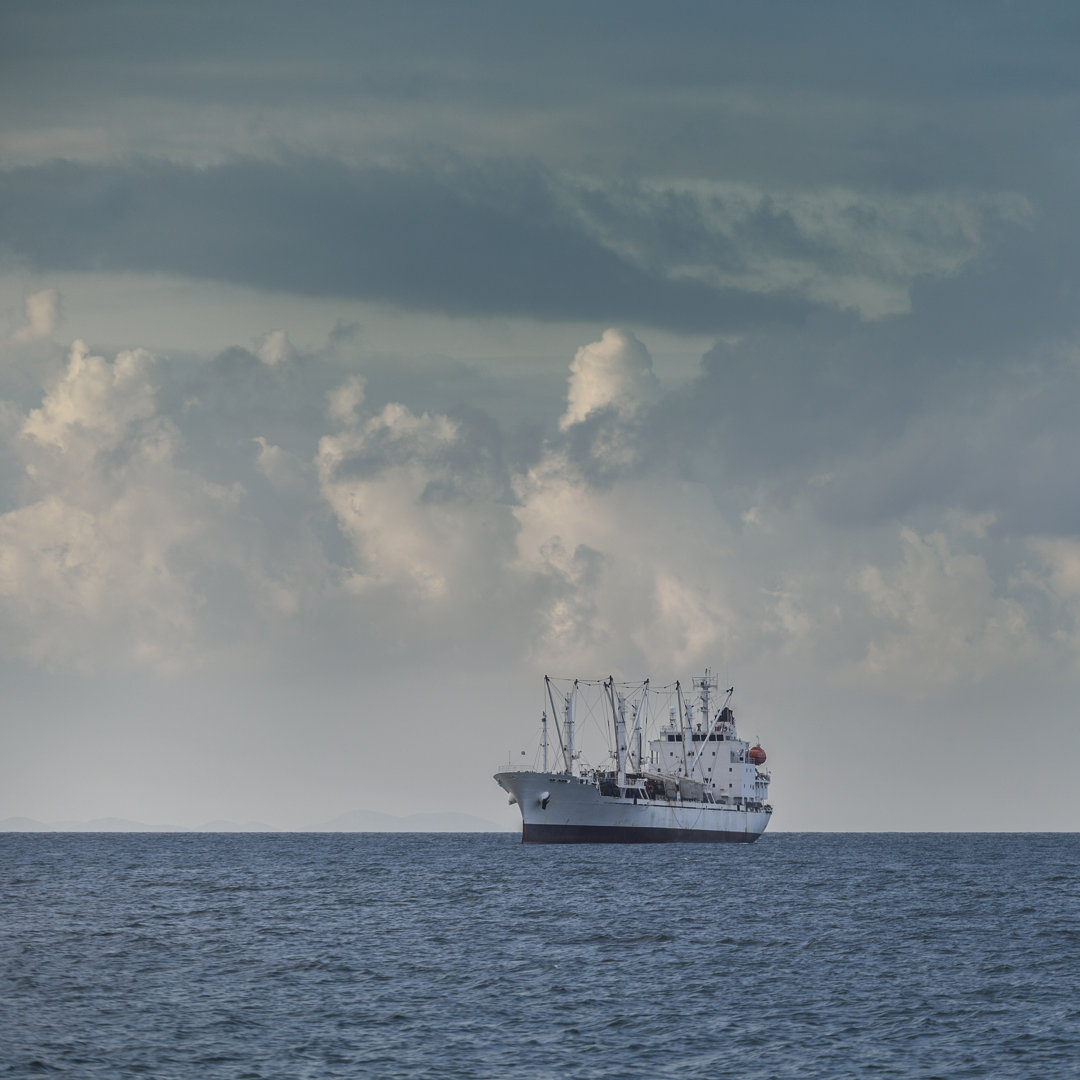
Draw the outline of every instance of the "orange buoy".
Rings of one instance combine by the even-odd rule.
[[[766,759],[766,753],[760,745],[756,745],[749,750],[748,755],[749,761],[755,765],[761,765],[765,763]]]

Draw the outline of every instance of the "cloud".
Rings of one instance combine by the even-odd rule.
[[[593,231],[575,208],[575,188],[530,162],[443,163],[390,167],[353,167],[331,159],[293,156],[279,161],[248,160],[201,168],[145,159],[119,166],[59,161],[0,172],[0,241],[35,270],[165,272],[311,296],[387,301],[408,309],[478,316],[511,315],[550,320],[626,321],[696,331],[799,322],[818,305],[784,282],[745,288],[739,282],[695,280],[647,252],[644,258],[621,253]]]
[[[796,827],[845,827],[855,800],[875,827],[1016,827],[997,792],[1010,770],[1009,718],[1020,714],[1058,773],[1025,823],[1067,820],[1080,635],[1077,310],[1080,234],[1075,198],[1076,5],[982,5],[976,20],[950,6],[820,5],[489,5],[278,5],[272,19],[202,0],[171,6],[165,34],[157,5],[7,2],[1,15],[0,258],[7,288],[0,388],[0,661],[43,723],[13,727],[7,779],[17,785],[124,789],[123,769],[154,789],[177,764],[176,724],[198,750],[177,783],[189,801],[213,782],[241,803],[262,769],[268,821],[290,775],[301,820],[311,799],[355,796],[355,760],[392,760],[404,667],[414,717],[439,717],[446,700],[470,700],[464,743],[436,722],[420,797],[491,787],[475,746],[500,747],[532,668],[670,676],[715,663],[751,694]],[[72,335],[107,343],[67,354],[49,302],[23,316],[25,295],[61,282]],[[946,794],[914,821],[904,783],[846,765],[863,755]],[[314,350],[301,344],[338,318],[366,324]],[[79,724],[101,759],[63,768]],[[851,785],[799,784],[836,768],[841,746]],[[162,684],[154,675],[202,667],[211,671]],[[598,340],[602,327],[627,328],[621,346]],[[71,667],[102,673],[94,681],[59,677]],[[144,729],[153,714],[169,754]]]
[[[256,351],[261,361],[269,367],[278,367],[291,362],[296,359],[296,352],[285,331],[279,329],[267,333],[260,342]]]
[[[732,572],[725,544],[730,535],[722,515],[717,514],[699,486],[675,481],[669,476],[619,475],[612,483],[598,487],[560,450],[552,446],[537,465],[515,479],[517,534],[517,569],[537,582],[533,649],[550,664],[600,670],[617,657],[631,666],[669,670],[676,664],[709,660],[709,650],[740,648],[733,607],[746,588]]]
[[[195,584],[197,565],[177,557],[183,551],[206,557],[202,519],[210,509],[229,504],[231,494],[173,467],[178,432],[154,410],[153,359],[145,350],[123,351],[113,363],[92,354],[82,342],[74,343],[65,375],[47,392],[41,406],[25,416],[17,448],[25,463],[28,491],[22,505],[0,516],[0,585],[9,649],[45,663],[92,664],[102,651],[118,648],[128,659],[169,667],[187,662],[199,647],[195,623],[203,598]]]
[[[1028,540],[1032,551],[1037,554],[1049,572],[1048,585],[1057,598],[1070,602],[1080,599],[1080,541],[1072,538],[1052,538],[1036,536]]]
[[[259,447],[256,459],[256,466],[276,489],[284,493],[300,493],[312,480],[310,467],[293,455],[279,446],[269,443],[263,436],[257,436],[254,440]]]
[[[638,339],[629,331],[617,329],[604,330],[601,340],[579,348],[571,364],[566,411],[558,422],[562,431],[583,421],[598,410],[610,408],[621,421],[632,418],[642,406],[658,396],[659,388],[648,352]]]
[[[356,419],[357,412],[365,397],[366,381],[362,375],[354,375],[328,393],[328,411],[330,418],[340,426],[350,426]]]
[[[99,454],[116,451],[132,429],[153,419],[155,414],[155,389],[148,376],[155,362],[147,350],[124,350],[111,364],[100,356],[93,356],[84,342],[78,339],[72,346],[65,374],[46,395],[41,406],[31,411],[23,427],[23,436],[36,445],[60,451],[52,463],[68,465],[78,470],[92,469]],[[163,444],[162,455],[172,450],[167,444],[171,435],[165,425],[156,423],[142,428],[151,438],[140,440],[140,447],[149,442]],[[36,475],[39,466],[32,466]]]
[[[1009,227],[1031,221],[1034,211],[1029,201],[1016,193],[950,189],[913,193],[882,192],[837,185],[771,190],[740,181],[695,178],[614,183],[579,179],[562,198],[576,210],[587,232],[637,266],[662,265],[672,275],[718,287],[737,287],[759,295],[787,291],[821,305],[854,310],[867,319],[908,311],[912,284],[922,278],[938,281],[997,247]]]
[[[646,348],[630,331],[612,328],[604,331],[601,339],[578,349],[570,366],[566,408],[559,421],[559,430],[563,437],[559,450],[580,474],[582,479],[599,486],[609,486],[617,477],[643,468],[651,445],[643,430],[655,420],[655,407],[662,399],[661,388],[652,369],[652,360]]]
[[[509,508],[500,501],[501,482],[496,462],[482,449],[470,444],[467,429],[446,415],[415,415],[403,405],[392,403],[366,422],[320,440],[316,462],[321,492],[353,548],[357,566],[348,583],[353,590],[400,586],[429,603],[448,601],[469,602],[471,591],[505,563],[505,549],[512,524]]]
[[[40,405],[25,414],[10,447],[24,465],[24,478],[17,505],[0,516],[0,607],[5,651],[50,666],[96,669],[146,666],[162,671],[183,670],[243,650],[254,616],[298,608],[295,588],[312,589],[310,565],[319,561],[312,546],[270,538],[273,519],[257,520],[245,488],[235,481],[220,484],[180,464],[185,439],[177,424],[159,411],[158,360],[145,349],[123,350],[111,361],[76,341],[61,376],[46,391]],[[261,465],[280,485],[289,479],[289,459],[275,447],[264,445]],[[289,552],[283,565],[274,546]]]
[[[25,301],[25,324],[13,333],[12,340],[16,343],[23,343],[50,338],[60,323],[61,315],[61,297],[57,289],[46,289],[30,294]]]
[[[1047,5],[1045,18],[1031,20],[1008,4],[987,10],[977,28],[929,7],[916,24],[882,8],[866,13],[844,2],[822,5],[811,14],[795,3],[739,15],[697,4],[666,20],[642,5],[599,3],[573,12],[562,6],[532,12],[468,5],[452,13],[424,4],[422,19],[392,8],[373,10],[337,5],[256,23],[244,8],[229,12],[198,2],[172,12],[169,35],[160,34],[151,14],[115,2],[96,5],[92,14],[68,3],[58,26],[27,3],[11,3],[5,21],[5,77],[34,107],[14,111],[4,144],[38,158],[63,150],[97,156],[157,152],[173,160],[215,160],[297,144],[374,158],[442,144],[493,157],[527,153],[578,171],[587,162],[612,175],[725,176],[818,188],[844,182],[864,188],[974,187],[1039,171],[1049,176],[1071,125],[1070,97],[1076,86],[1068,5]]]
[[[164,363],[145,349],[123,350],[110,360],[78,341],[35,407],[7,406],[0,432],[21,468],[0,521],[0,648],[43,664],[80,666],[142,664],[165,670],[301,647],[328,655],[346,644],[386,657],[452,640],[454,649],[482,648],[551,665],[672,670],[725,658],[733,666],[781,660],[789,672],[818,669],[852,685],[902,687],[914,666],[934,685],[978,681],[1028,657],[1074,626],[1067,550],[1049,537],[1017,550],[1007,529],[1010,489],[977,511],[948,495],[980,489],[979,462],[999,470],[1006,457],[950,455],[925,436],[924,423],[937,424],[924,387],[908,397],[899,423],[889,422],[884,388],[861,386],[853,363],[814,374],[790,364],[791,383],[770,394],[754,385],[755,366],[779,341],[746,339],[715,351],[690,386],[662,386],[643,342],[629,331],[610,330],[574,352],[563,404],[536,416],[549,436],[510,457],[499,420],[470,399],[477,385],[469,372],[445,371],[432,409],[374,394],[362,357],[296,350],[274,365],[245,349],[230,349],[203,364]],[[982,430],[1013,430],[1022,440],[1009,451],[1024,461],[1055,383],[1045,368],[1038,389],[1008,404],[1012,377],[989,380],[952,436],[958,445]],[[874,459],[887,489],[903,470],[913,444],[950,481],[916,511],[890,494],[873,514],[845,519],[827,498],[856,499],[859,459]],[[771,468],[732,469],[758,424],[777,440]],[[866,410],[850,432],[817,431],[815,417],[850,410],[854,402]],[[720,397],[713,411],[698,406],[723,385],[739,407]]]
[[[635,632],[634,641],[644,657],[656,655],[658,640],[665,643],[659,660],[665,670],[686,670],[711,655],[723,654],[725,646],[730,646],[734,631],[734,615],[716,596],[711,597],[685,569],[670,567],[658,569],[652,585],[653,617]]]
[[[1041,613],[1047,636],[1053,646],[1063,649],[1068,656],[1074,669],[1080,669],[1080,541],[1075,537],[1036,536],[1029,537],[1025,545],[1035,561],[1020,570],[1018,576],[1023,583],[1045,599],[1047,609]]]
[[[891,566],[866,565],[851,575],[848,586],[865,602],[874,622],[860,665],[863,673],[878,686],[889,683],[913,697],[925,693],[928,684],[979,680],[994,672],[1031,660],[1040,646],[1022,599],[1007,594],[994,582],[984,555],[971,549],[972,532],[976,540],[983,525],[967,523],[968,543],[939,529],[925,536],[908,527],[900,528],[901,559]]]

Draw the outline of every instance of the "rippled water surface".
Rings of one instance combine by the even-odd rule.
[[[754,845],[524,847],[511,835],[0,835],[0,1070],[17,1077],[56,1072],[78,1077],[740,1077],[1080,1077],[1080,835],[767,835]]]

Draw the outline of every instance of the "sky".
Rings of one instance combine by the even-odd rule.
[[[730,686],[742,732],[768,749],[776,830],[1080,830],[1080,223],[1080,10],[1070,3],[468,4],[8,2],[0,10],[0,805],[0,815],[53,821],[116,817],[189,828],[214,818],[298,828],[353,810],[472,813],[512,828],[516,817],[491,774],[536,749],[545,674],[674,682],[711,667]]]

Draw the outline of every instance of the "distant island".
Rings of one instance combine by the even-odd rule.
[[[196,832],[215,833],[330,832],[380,832],[410,833],[509,832],[513,829],[470,814],[449,812],[439,813],[418,813],[400,816],[375,811],[355,810],[327,821],[296,829],[283,829],[267,823],[255,821],[239,823],[221,819],[212,820],[193,828],[153,825],[121,818],[101,818],[84,821],[63,821],[48,823],[25,817],[11,817],[0,821],[0,832],[39,833],[80,832]]]

